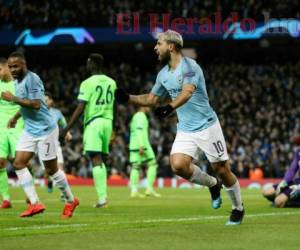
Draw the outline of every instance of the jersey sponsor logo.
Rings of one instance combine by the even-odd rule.
[[[40,90],[36,89],[31,89],[30,88],[29,93],[36,93]]]
[[[182,90],[182,88],[177,88],[173,89],[168,89],[168,92],[169,94],[172,98],[177,96]]]
[[[184,77],[191,77],[195,76],[195,72],[191,71],[186,73],[185,72]]]

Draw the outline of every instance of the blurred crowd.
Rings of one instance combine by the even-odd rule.
[[[63,0],[65,1],[53,0],[49,1],[43,0],[38,1],[30,0],[0,0],[0,30],[8,30],[28,28],[51,28],[59,26],[75,26],[98,27],[116,26],[116,14],[123,13],[140,12],[141,24],[148,25],[149,21],[148,13],[169,13],[172,18],[181,17],[185,18],[189,17],[202,18],[212,18],[215,12],[221,12],[223,20],[230,16],[231,12],[237,12],[240,18],[252,18],[257,21],[264,21],[266,17],[277,18],[300,18],[300,12],[299,1],[295,0],[276,0],[272,1],[242,0],[238,1],[230,0],[189,0],[157,1],[153,0],[143,1],[133,0],[135,1],[107,0],[84,1],[76,0]]]
[[[282,177],[285,171],[289,167],[294,148],[290,140],[291,136],[300,132],[300,61],[297,63],[254,65],[228,64],[213,64],[201,65],[205,75],[207,87],[211,103],[218,115],[227,142],[232,168],[236,175],[240,177],[248,177],[253,171],[260,170],[260,173],[266,177]],[[46,89],[52,93],[55,98],[56,107],[60,109],[68,119],[77,104],[76,99],[81,81],[87,77],[84,67],[65,70],[60,67],[44,68],[38,67],[33,70],[38,73],[44,81]],[[107,162],[111,172],[123,176],[128,176],[129,167],[128,158],[129,126],[130,120],[136,108],[132,106],[118,105],[118,114],[116,118],[115,127],[116,138],[111,145],[111,152]],[[173,176],[169,164],[169,154],[176,131],[176,125],[177,119],[175,115],[161,122],[156,119],[153,114],[149,112],[150,128],[150,139],[157,157],[159,167],[158,176]],[[123,63],[118,65],[112,64],[105,69],[105,73],[115,79],[117,83],[132,93],[147,93],[153,86],[158,68],[152,72],[148,72],[132,64]],[[78,123],[72,131],[73,140],[63,147],[66,171],[74,175],[85,177],[91,176],[91,167],[88,160],[82,154],[82,124]],[[198,161],[198,165],[205,169],[210,170],[209,165],[203,154]]]

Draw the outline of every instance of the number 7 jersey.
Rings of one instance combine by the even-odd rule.
[[[102,74],[100,75],[94,75],[85,80],[81,83],[78,98],[79,102],[80,101],[86,102],[84,113],[84,124],[85,126],[95,119],[99,118],[103,118],[113,120],[114,95],[116,88],[116,82],[108,76]]]

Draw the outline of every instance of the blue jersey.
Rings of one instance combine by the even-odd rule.
[[[169,95],[173,100],[181,93],[183,84],[190,84],[195,85],[196,89],[189,100],[183,105],[176,109],[178,120],[177,129],[186,132],[193,132],[202,130],[209,127],[215,123],[217,119],[217,116],[209,103],[204,76],[201,68],[194,60],[183,56],[176,70],[172,71],[168,65],[167,65],[161,69],[157,76],[156,82],[151,91],[155,95],[161,97]]]
[[[66,120],[62,113],[59,109],[53,108],[51,107],[49,110],[52,117],[52,118],[59,127],[65,128],[67,125]]]
[[[30,71],[27,71],[26,75],[21,81],[15,80],[16,94],[19,98],[32,100],[39,99],[41,102],[41,106],[39,110],[23,107],[21,105],[20,111],[25,123],[25,131],[34,137],[38,137],[46,135],[53,131],[57,125],[56,124],[53,119],[45,102],[44,87],[42,82],[38,75]]]

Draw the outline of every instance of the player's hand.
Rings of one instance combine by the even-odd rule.
[[[116,140],[116,136],[117,138],[116,134],[115,130],[114,132],[113,130],[110,140],[110,144],[113,144]]]
[[[278,184],[278,185],[276,189],[276,195],[279,195],[282,190],[288,186],[288,183],[284,180],[282,181]]]
[[[65,137],[66,142],[67,141],[71,141],[72,139],[72,134],[68,131]]]
[[[8,122],[7,127],[10,128],[15,128],[17,121],[15,118],[11,118]]]
[[[290,194],[290,198],[292,199],[296,199],[300,197],[300,185],[293,185],[289,187],[293,190],[292,191]]]
[[[60,129],[59,136],[59,142],[62,144],[64,144],[66,140],[66,138],[68,131],[66,129],[62,129],[61,131]]]
[[[129,99],[129,95],[124,89],[120,88],[118,88],[117,90],[116,88],[115,94],[115,98],[118,103],[128,103]]]
[[[11,92],[7,91],[1,93],[1,98],[9,102],[12,102],[14,97],[14,96]]]
[[[174,108],[169,104],[165,106],[161,106],[157,108],[154,110],[154,114],[159,118],[164,118],[170,115],[174,110]]]
[[[140,147],[139,152],[139,153],[142,157],[145,153],[145,151],[143,147]]]

